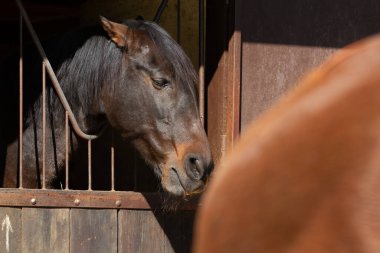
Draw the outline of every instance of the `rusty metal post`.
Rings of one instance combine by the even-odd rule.
[[[91,191],[92,191],[92,175],[91,158],[91,140],[88,140],[88,190]]]
[[[114,131],[112,128],[111,133],[111,191],[114,191],[115,189],[115,184],[114,167],[114,153],[115,149],[114,144]]]
[[[42,144],[42,175],[43,173],[42,180],[42,189],[46,189],[46,73],[45,64],[46,63],[42,62],[42,139],[43,137]]]
[[[203,125],[204,125],[205,109],[205,75],[204,44],[204,0],[199,0],[199,108],[200,118]]]
[[[65,149],[65,190],[69,190],[69,116],[67,111],[65,111]]]
[[[138,187],[137,176],[137,164],[136,151],[134,151],[133,162],[133,172],[134,182],[134,186],[133,191],[137,191]]]
[[[180,44],[180,35],[181,21],[180,23],[181,19],[181,8],[180,1],[182,0],[177,0],[177,43]]]
[[[23,188],[23,183],[22,179],[23,171],[23,160],[22,162],[23,154],[23,28],[22,30],[23,18],[21,12],[20,14],[20,30],[19,37],[20,35],[19,42],[19,54],[20,52],[19,61],[19,188]]]
[[[87,140],[94,139],[98,138],[98,135],[89,135],[85,133],[81,130],[68,102],[63,92],[58,80],[50,63],[42,46],[27,14],[20,0],[15,0],[19,8],[21,15],[38,50],[45,63],[46,70],[50,77],[53,86],[61,103],[65,109],[69,113],[69,117],[72,127],[76,134],[82,138]],[[100,130],[99,136],[105,129],[104,128]]]

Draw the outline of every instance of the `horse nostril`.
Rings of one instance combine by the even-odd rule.
[[[190,161],[194,166],[193,165],[194,174],[195,174],[197,179],[200,179],[201,178],[203,173],[202,174],[201,164],[199,160],[195,158],[191,158],[191,161]]]
[[[203,177],[204,171],[203,164],[200,158],[196,157],[198,156],[191,155],[186,159],[185,166],[188,176],[195,180],[199,180]]]

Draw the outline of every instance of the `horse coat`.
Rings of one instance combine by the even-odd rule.
[[[303,80],[296,89],[250,126],[242,136],[240,142],[215,171],[214,175],[203,199],[196,222],[196,231],[194,252],[199,253],[213,252],[291,253],[318,252],[380,252],[380,200],[379,195],[380,185],[380,36],[358,42],[342,50]]]

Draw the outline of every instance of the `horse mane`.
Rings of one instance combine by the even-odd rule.
[[[80,29],[65,35],[62,39],[54,43],[48,43],[46,51],[56,72],[58,79],[67,98],[73,105],[73,111],[76,108],[82,108],[84,112],[88,112],[88,108],[93,100],[98,98],[99,93],[104,84],[113,84],[115,76],[121,76],[122,68],[121,62],[123,53],[108,37],[106,33],[101,26],[94,26]],[[147,21],[135,20],[126,20],[123,23],[133,29],[137,29],[146,30],[153,41],[169,61],[172,66],[175,81],[179,85],[183,85],[189,89],[197,102],[197,97],[196,93],[197,75],[190,60],[180,47],[170,36],[165,30],[155,23]],[[59,110],[64,111],[56,96],[50,96],[55,111]]]
[[[47,54],[50,59],[62,88],[68,100],[72,105],[74,111],[77,108],[82,108],[84,112],[87,112],[92,101],[97,98],[101,89],[103,84],[112,82],[113,77],[120,75],[121,67],[122,51],[117,48],[107,37],[101,27],[88,27],[68,34],[56,43],[52,49],[48,44]],[[64,109],[60,106],[57,107],[58,99],[55,95],[50,97],[55,105],[55,110]]]

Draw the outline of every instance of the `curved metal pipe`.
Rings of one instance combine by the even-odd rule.
[[[69,118],[72,126],[76,134],[82,138],[87,140],[91,140],[95,139],[99,137],[98,135],[89,135],[83,132],[80,128],[68,102],[64,94],[57,78],[52,67],[40,42],[33,27],[27,14],[20,0],[16,0],[16,2],[27,26],[31,36],[41,56],[46,67],[46,69],[50,77],[54,88],[64,108],[68,113]]]

